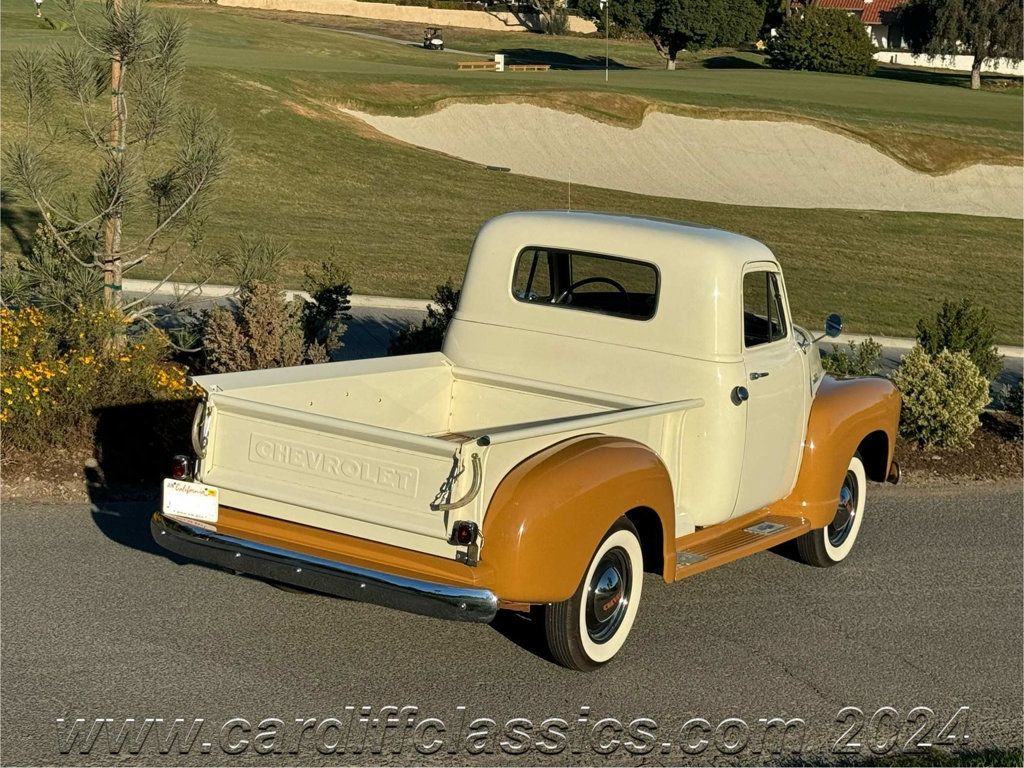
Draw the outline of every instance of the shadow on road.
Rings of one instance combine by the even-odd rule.
[[[119,544],[150,553],[164,555],[177,562],[186,562],[155,545],[149,531],[149,517],[159,507],[160,484],[167,475],[174,454],[190,454],[190,425],[198,400],[190,399],[178,401],[159,401],[102,408],[96,412],[97,424],[94,439],[95,449],[94,460],[84,470],[95,523],[102,533]]]
[[[158,493],[131,500],[119,499],[115,494],[103,493],[89,496],[93,506],[92,515],[93,521],[99,530],[110,540],[127,547],[151,554],[162,556],[178,564],[187,564],[188,560],[158,546],[152,538],[149,525],[152,514],[159,508],[160,500]]]
[[[550,654],[545,639],[543,617],[543,607],[535,606],[529,614],[500,611],[492,622],[491,627],[510,641],[524,650],[557,666],[557,664]]]

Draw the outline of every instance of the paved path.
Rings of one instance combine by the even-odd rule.
[[[189,299],[203,301],[213,301],[231,296],[238,291],[238,286],[208,283],[200,286],[194,283],[180,282],[171,282],[137,279],[123,279],[123,291],[132,298],[150,296],[155,301],[166,300],[192,292]],[[356,294],[352,294],[349,299],[352,306],[358,308],[409,309],[423,310],[431,303],[431,299],[413,299]],[[299,298],[309,301],[313,300],[307,292],[295,289],[287,289],[283,291],[288,300]]]
[[[648,576],[637,624],[621,657],[596,674],[582,675],[557,667],[539,652],[535,628],[526,620],[502,615],[494,626],[460,625],[317,595],[285,592],[260,582],[163,555],[150,540],[146,518],[156,502],[51,505],[5,502],[2,519],[3,763],[7,764],[275,765],[280,764],[596,764],[594,752],[527,755],[447,753],[392,752],[394,730],[384,754],[321,756],[307,740],[298,753],[225,755],[217,744],[217,726],[230,719],[345,717],[345,707],[417,706],[420,719],[434,715],[456,730],[456,706],[466,706],[470,718],[562,718],[574,724],[582,706],[592,707],[591,719],[650,717],[658,723],[656,752],[643,758],[618,749],[600,764],[747,763],[782,759],[745,749],[730,759],[712,746],[695,758],[680,751],[679,726],[696,716],[716,725],[726,718],[802,717],[807,723],[804,757],[821,759],[845,728],[834,720],[844,707],[857,706],[870,716],[881,706],[894,706],[902,722],[914,707],[930,707],[941,724],[962,706],[969,706],[971,744],[1021,745],[1022,733],[1022,495],[1020,482],[923,490],[872,486],[867,515],[853,559],[834,569],[815,570],[768,552],[671,586]],[[160,755],[149,741],[137,755],[110,755],[103,738],[91,755],[58,753],[56,718],[126,718],[207,718],[203,738],[213,737],[210,754]],[[903,721],[898,750],[913,731]]]

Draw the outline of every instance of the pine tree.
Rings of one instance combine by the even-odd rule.
[[[145,298],[127,303],[122,299],[121,284],[125,274],[158,256],[167,259],[166,282],[184,266],[203,266],[202,236],[212,187],[225,171],[228,138],[212,115],[180,103],[178,96],[183,70],[184,23],[172,15],[150,11],[141,0],[108,0],[100,9],[71,0],[57,0],[78,38],[73,45],[57,45],[47,52],[19,51],[13,58],[10,78],[23,102],[25,119],[3,151],[12,192],[37,210],[45,237],[55,257],[101,277],[103,304],[134,319],[146,313]]]

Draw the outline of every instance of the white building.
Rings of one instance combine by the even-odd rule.
[[[895,11],[907,0],[813,0],[813,6],[844,10],[857,17],[863,24],[873,44],[879,49],[904,48],[902,38],[897,29],[891,29],[895,20]]]

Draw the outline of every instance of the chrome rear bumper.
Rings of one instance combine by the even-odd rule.
[[[151,518],[151,530],[155,541],[163,548],[194,560],[328,594],[414,613],[450,620],[486,623],[494,619],[499,601],[490,590],[446,585],[389,574],[259,543],[224,534],[157,512]]]

